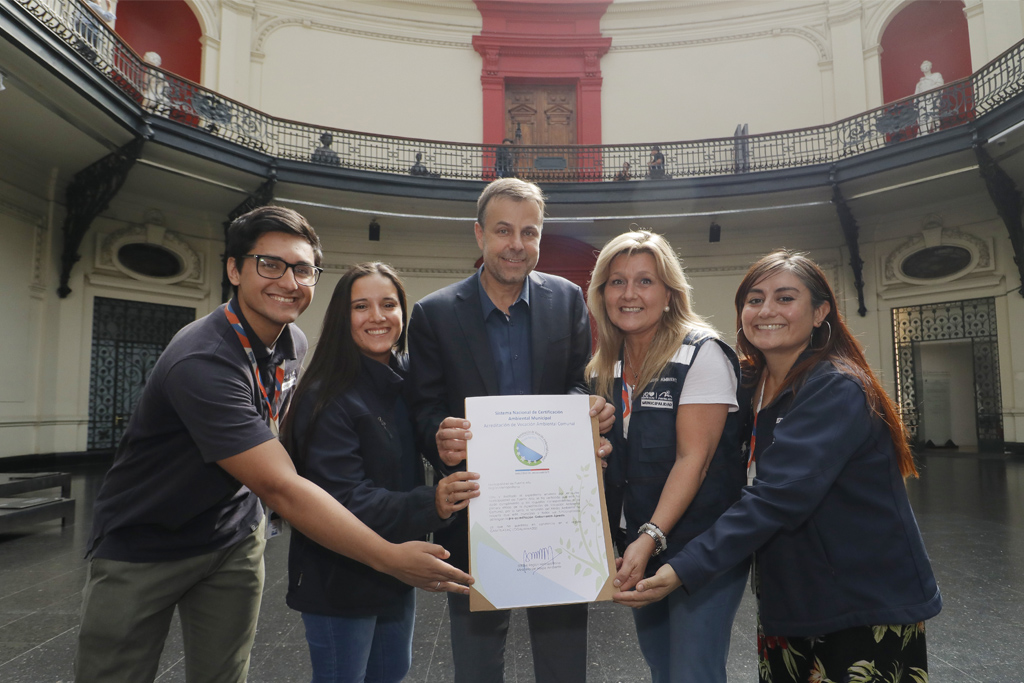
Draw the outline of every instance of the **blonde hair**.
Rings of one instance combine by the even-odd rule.
[[[678,350],[687,334],[697,332],[703,337],[719,337],[717,331],[691,308],[691,289],[678,257],[665,237],[631,225],[632,230],[613,238],[602,248],[593,271],[588,291],[588,306],[595,320],[598,333],[598,347],[586,370],[596,393],[613,401],[614,369],[626,336],[608,317],[605,306],[604,293],[613,260],[622,254],[650,253],[655,260],[658,277],[669,291],[669,310],[662,315],[648,351],[642,360],[637,382],[637,387],[645,387],[667,364]]]

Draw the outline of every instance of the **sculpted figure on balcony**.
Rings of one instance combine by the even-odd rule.
[[[333,141],[333,135],[329,132],[324,132],[320,137],[321,146],[315,149],[311,157],[311,162],[339,166],[340,160],[336,152],[330,148]]]
[[[167,84],[165,77],[160,71],[152,70],[147,70],[145,74],[145,87],[144,98],[145,106],[150,110],[165,115],[169,114],[169,100],[165,91]],[[161,67],[163,62],[160,54],[154,51],[147,51],[143,57],[143,61],[150,66]]]
[[[939,95],[935,94],[929,97],[923,98],[918,102],[918,120],[919,134],[925,134],[939,129]],[[941,73],[931,71],[933,64],[926,59],[921,65],[922,76],[916,85],[915,94],[920,94],[944,86],[944,80]]]
[[[440,174],[435,172],[431,172],[426,165],[422,163],[422,152],[416,152],[415,157],[415,162],[409,169],[408,173],[411,175],[436,178],[440,177]]]

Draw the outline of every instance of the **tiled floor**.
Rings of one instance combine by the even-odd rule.
[[[908,485],[944,597],[945,610],[928,624],[930,667],[933,682],[1024,682],[1024,463],[993,458],[930,454],[923,457],[923,478]],[[103,468],[85,467],[76,472],[73,494],[78,501],[77,524],[62,529],[57,522],[38,525],[20,534],[0,535],[0,680],[4,683],[49,683],[71,681],[81,589],[86,574],[82,553],[91,521],[91,507]],[[308,682],[309,668],[301,622],[284,604],[287,541],[277,538],[268,545],[266,590],[249,680],[253,683]],[[629,610],[609,603],[591,605],[588,682],[633,682],[650,680],[637,646]],[[407,681],[418,683],[451,681],[451,663],[446,609],[443,596],[419,592],[413,667]],[[752,602],[748,594],[734,626],[729,672],[732,681],[757,681]],[[508,683],[526,683],[534,680],[524,614],[513,614],[505,672]],[[175,624],[167,642],[158,680],[164,683],[184,681],[180,634]]]

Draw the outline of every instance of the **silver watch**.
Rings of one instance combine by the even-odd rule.
[[[651,522],[649,522],[640,526],[638,530],[638,534],[646,534],[654,540],[656,545],[655,549],[651,555],[654,556],[659,554],[667,549],[667,540],[665,535],[657,525]]]

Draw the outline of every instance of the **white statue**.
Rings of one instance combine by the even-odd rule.
[[[170,114],[169,103],[166,94],[166,79],[160,71],[154,70],[146,70],[145,77],[144,106],[151,111],[166,115]],[[156,67],[161,67],[162,59],[158,52],[148,50],[143,56],[143,60],[146,64]]]
[[[918,100],[918,114],[919,136],[939,129],[939,94],[928,97],[923,97]],[[915,94],[919,94],[936,89],[944,85],[944,80],[940,72],[932,72],[932,63],[926,59],[921,65],[922,76],[916,85]]]

